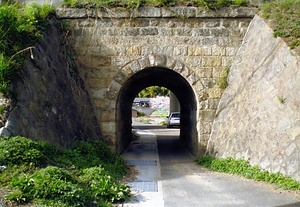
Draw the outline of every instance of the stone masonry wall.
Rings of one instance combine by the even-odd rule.
[[[44,35],[43,40],[34,45],[33,54],[33,59],[29,59],[25,62],[25,66],[21,71],[20,77],[13,82],[13,90],[16,101],[13,105],[9,114],[5,127],[1,129],[1,135],[18,135],[23,136],[37,140],[45,140],[51,143],[63,146],[69,146],[74,140],[101,139],[100,131],[86,87],[79,74],[76,68],[76,64],[66,55],[68,51],[65,36],[58,27],[59,23],[54,18],[51,23],[51,27]]]
[[[251,164],[260,166],[263,169],[273,172],[279,172],[292,177],[300,181],[300,97],[300,60],[299,56],[294,55],[282,39],[273,37],[273,32],[268,26],[260,17],[256,16],[251,23],[242,44],[232,65],[228,81],[229,85],[223,95],[219,104],[208,147],[208,153],[216,155],[220,157],[231,157],[249,159]]]
[[[80,68],[89,86],[89,90],[103,136],[113,146],[116,142],[116,101],[122,84],[134,74],[155,62],[154,57],[162,58],[167,61],[158,60],[162,65],[178,72],[190,83],[195,92],[198,101],[198,134],[200,145],[205,147],[210,134],[215,112],[222,92],[214,83],[226,66],[230,66],[250,22],[256,11],[254,8],[226,8],[216,12],[190,7],[177,7],[168,9],[162,8],[144,7],[133,13],[123,10],[102,10],[71,9],[61,8],[57,9],[57,16],[63,23],[69,26],[70,32],[70,40],[73,46],[81,66]]]

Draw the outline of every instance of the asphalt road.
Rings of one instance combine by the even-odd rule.
[[[276,189],[272,186],[228,174],[212,172],[200,166],[193,162],[194,158],[180,143],[178,137],[179,133],[179,129],[166,129],[165,127],[149,125],[135,126],[136,130],[142,132],[141,137],[148,140],[143,143],[157,142],[158,153],[157,157],[146,153],[133,156],[146,160],[150,160],[157,159],[158,163],[157,167],[150,166],[146,167],[136,167],[141,172],[137,180],[152,180],[158,183],[158,192],[147,193],[140,196],[133,205],[126,205],[130,206],[181,207],[273,207],[277,206],[288,207],[300,207],[300,199],[292,193],[282,190]],[[143,202],[137,201],[140,198]]]

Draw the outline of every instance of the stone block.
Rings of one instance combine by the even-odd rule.
[[[122,33],[122,35],[127,36],[137,36],[142,35],[141,33],[141,29],[139,28],[125,28]]]
[[[133,15],[137,17],[152,17],[150,18],[157,17],[161,17],[162,13],[161,10],[162,10],[161,8],[153,7],[139,7],[139,8]]]
[[[164,67],[166,64],[167,60],[166,56],[162,55],[149,55],[149,62],[151,66],[160,66]]]
[[[112,80],[108,79],[92,78],[88,78],[87,81],[90,88],[93,89],[106,88],[110,82]]]
[[[107,89],[108,88],[100,88],[98,89],[94,88],[96,89],[91,89],[89,90],[90,92],[91,97],[94,99],[104,99],[106,97]]]
[[[162,8],[162,17],[179,17],[184,18],[195,17],[196,15],[196,8],[194,7],[171,7],[169,8]]]
[[[94,107],[95,105],[95,109],[97,116],[97,117],[100,121],[99,117],[100,119],[100,115],[103,108],[105,109],[106,108],[105,105],[106,107],[105,99],[101,99],[99,98],[95,99],[94,97],[93,101]]]
[[[212,123],[213,122],[203,122],[201,125],[200,132],[202,135],[205,134],[210,134],[211,133]],[[208,140],[209,139],[205,140],[208,141]]]
[[[116,123],[114,122],[100,122],[100,127],[101,125],[102,132],[104,136],[107,135],[115,134],[116,130]]]
[[[193,28],[190,33],[192,37],[204,37],[211,36],[211,29],[205,28]]]
[[[174,48],[173,55],[176,56],[186,56],[188,53],[188,47],[186,46],[175,46]]]
[[[187,80],[191,85],[195,85],[198,80],[198,79],[195,73],[193,73],[189,75],[187,79]]]
[[[230,67],[231,66],[234,59],[234,57],[232,56],[230,57],[222,57],[222,66],[225,67]]]
[[[213,122],[213,121],[215,117],[215,110],[201,110],[199,113],[200,120],[207,122]]]
[[[125,83],[126,80],[132,75],[133,75],[133,73],[130,67],[128,65],[127,67],[125,66],[124,68],[115,75],[113,79],[119,83],[121,84]]]
[[[202,65],[200,66],[205,67],[218,67],[222,66],[222,58],[218,56],[211,56],[209,57],[202,57]]]
[[[139,46],[130,46],[132,47],[127,47],[126,50],[126,55],[129,56],[136,56],[141,55],[141,47]]]
[[[187,66],[188,65],[190,67],[195,67],[193,68],[201,67],[202,65],[202,57],[198,56],[187,56],[183,58],[183,59]]]
[[[212,46],[211,48],[212,56],[225,56],[226,54],[226,48],[224,47]]]
[[[199,56],[203,55],[203,48],[198,46],[189,46],[188,49],[188,56]]]
[[[133,61],[130,65],[129,67],[131,68],[131,71],[135,73],[139,71],[145,67],[149,65],[148,60],[149,62],[148,58],[145,57],[143,58],[138,61]]]
[[[168,38],[171,36],[175,35],[175,33],[174,29],[170,28],[157,28],[158,34],[160,36],[168,36]]]
[[[213,20],[208,20],[204,22],[205,27],[209,28],[213,28],[221,26],[221,21],[223,20],[217,19],[211,19]]]
[[[113,80],[113,82],[112,80],[108,88],[107,97],[112,99],[116,99],[117,98],[117,94],[118,94],[122,86],[121,84]]]
[[[194,71],[196,71],[197,76],[201,78],[213,78],[213,68],[211,67],[201,67],[193,68],[194,67],[190,68]]]
[[[97,9],[96,12],[97,16],[99,19],[106,18],[130,18],[131,14],[131,12],[127,10],[125,10],[118,8],[114,8],[110,9],[106,8],[100,8],[102,9]]]
[[[101,113],[100,118],[101,122],[114,122],[115,120],[115,111],[113,110],[102,110]]]
[[[178,28],[174,30],[174,34],[178,36],[192,36],[192,31],[194,31],[190,28]]]

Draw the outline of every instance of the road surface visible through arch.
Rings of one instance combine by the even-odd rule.
[[[139,137],[131,143],[127,149],[122,155],[128,164],[133,165],[139,173],[134,180],[128,182],[132,189],[133,195],[131,201],[125,203],[118,206],[136,207],[134,206],[149,207],[218,207],[273,207],[278,206],[293,207],[300,206],[300,197],[292,193],[286,192],[282,190],[274,190],[270,186],[235,176],[221,173],[212,172],[195,164],[193,161],[194,157],[180,144],[179,138],[179,129],[165,129],[167,127],[150,125],[135,125],[133,130]]]

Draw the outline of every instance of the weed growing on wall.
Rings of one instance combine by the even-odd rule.
[[[36,142],[23,137],[18,136],[10,138],[0,138],[0,166],[6,166],[0,170],[0,186],[11,189],[12,192],[6,198],[17,203],[26,203],[30,202],[47,206],[62,206],[66,207],[81,206],[111,206],[111,203],[125,200],[129,197],[130,189],[127,185],[123,184],[118,180],[124,175],[127,169],[123,159],[119,156],[110,152],[109,148],[102,141],[84,142],[79,142],[70,148],[66,149],[61,149],[44,142]]]
[[[228,85],[228,81],[227,81],[230,70],[230,67],[226,67],[221,73],[219,77],[215,80],[217,81],[215,81],[218,86],[222,89],[226,89],[226,88]]]
[[[30,57],[31,53],[30,52],[34,43],[38,41],[49,24],[49,19],[50,15],[54,13],[54,9],[48,5],[38,6],[36,3],[28,4],[24,7],[14,4],[4,3],[6,4],[0,4],[0,76],[0,92],[7,96],[11,96],[10,86],[11,82],[14,78],[18,76],[18,72],[22,66],[25,58]]]
[[[232,158],[217,158],[210,156],[202,156],[204,157],[199,157],[195,160],[197,164],[201,165],[214,171],[228,173],[237,175],[245,177],[249,179],[253,179],[258,181],[262,181],[275,184],[279,187],[285,189],[296,190],[300,190],[300,183],[295,180],[280,173],[270,173],[266,170],[262,170],[257,166],[251,166],[247,160],[239,159],[241,160],[236,160]]]
[[[273,1],[262,4],[261,9],[260,7],[263,17],[272,21],[271,25],[274,31],[274,37],[282,37],[293,50],[294,48],[299,55],[300,53],[300,25],[299,21],[300,17],[300,0],[285,0],[281,1]]]

